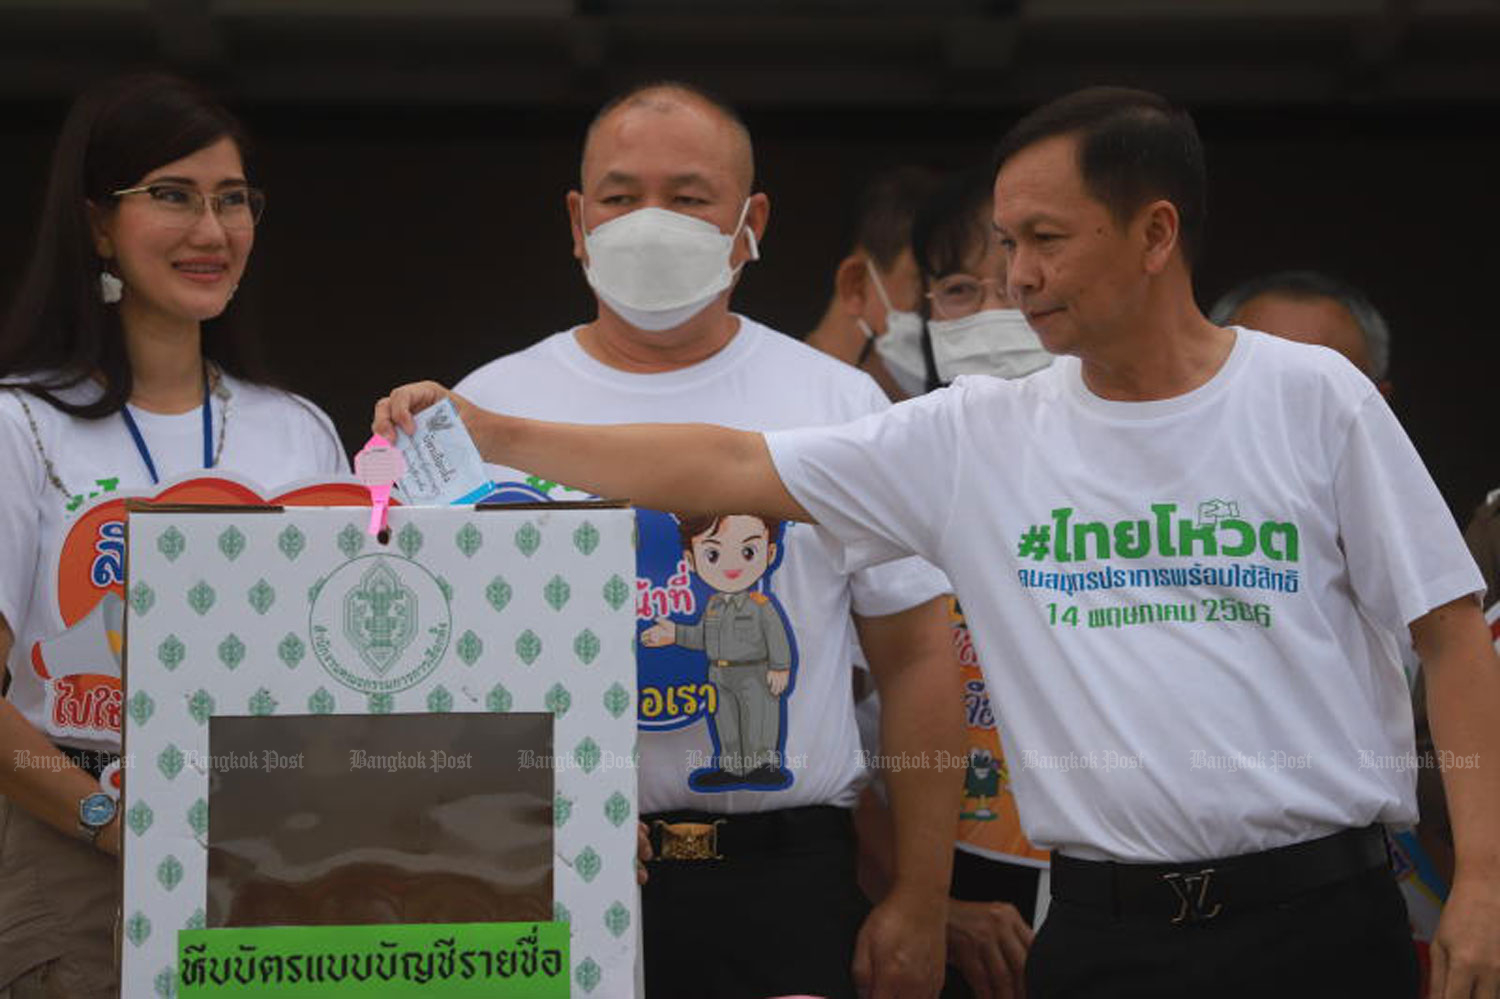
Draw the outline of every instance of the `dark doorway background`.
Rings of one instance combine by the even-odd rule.
[[[1393,327],[1393,405],[1461,519],[1500,481],[1500,463],[1489,444],[1495,359],[1489,294],[1500,271],[1498,82],[1486,40],[1499,37],[1492,17],[1467,29],[1467,72],[1438,83],[1346,89],[1288,83],[1307,67],[1282,65],[1273,80],[1192,51],[1192,33],[1156,36],[1157,49],[1199,60],[1195,76],[1156,74],[1097,55],[1105,48],[1065,51],[1069,64],[992,81],[953,69],[935,85],[909,66],[905,91],[852,74],[823,91],[789,82],[758,89],[753,78],[638,54],[630,78],[673,76],[705,82],[742,107],[756,141],[759,186],[771,195],[772,213],[762,261],[747,268],[735,301],[738,309],[797,337],[815,325],[827,301],[833,268],[847,248],[848,212],[859,183],[878,170],[906,162],[951,169],[980,162],[1003,130],[1036,100],[1094,81],[1152,84],[1193,109],[1208,149],[1211,184],[1209,237],[1196,282],[1203,307],[1238,280],[1272,269],[1307,267],[1338,274],[1365,289]],[[396,382],[425,376],[451,382],[485,361],[591,316],[592,300],[572,257],[562,197],[575,181],[580,138],[591,111],[617,82],[603,77],[548,93],[477,97],[452,78],[395,98],[401,79],[356,93],[341,80],[297,88],[289,79],[321,80],[314,65],[274,86],[248,72],[236,78],[232,53],[208,77],[247,121],[257,145],[250,169],[270,199],[246,279],[233,305],[261,334],[282,381],[327,409],[351,450],[363,443],[371,401]],[[112,64],[24,86],[13,63],[0,84],[0,302],[8,302],[30,247],[51,143],[72,92]],[[439,77],[444,69],[402,65],[403,80]],[[367,63],[332,62],[327,74],[377,72]],[[789,58],[757,45],[768,66]],[[1264,51],[1294,63],[1286,48]]]

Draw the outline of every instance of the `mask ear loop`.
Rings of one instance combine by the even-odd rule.
[[[867,322],[861,317],[856,317],[856,323],[867,338],[855,363],[855,367],[862,367],[867,360],[874,347],[877,335]],[[897,311],[893,307],[877,271],[869,257],[865,255],[864,260],[869,275],[886,310],[888,319],[891,314]]]
[[[748,238],[750,252],[749,261],[757,261],[761,258],[758,246],[758,241],[753,230],[745,225],[751,198],[747,197],[744,202],[735,232],[735,238],[743,230]]]
[[[868,255],[865,259],[866,267],[877,290],[878,295],[888,313],[899,311],[894,309],[877,271]]]
[[[867,322],[861,317],[855,317],[856,324],[865,337],[865,341],[854,363],[855,367],[862,368],[869,358],[875,345],[876,335]]]

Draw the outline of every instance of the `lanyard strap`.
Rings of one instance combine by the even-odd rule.
[[[150,451],[138,426],[130,412],[127,404],[121,410],[122,417],[138,452],[150,475],[153,486],[159,483],[159,476]],[[213,468],[212,437],[212,416],[209,381],[205,376],[202,410],[203,444],[203,468]]]

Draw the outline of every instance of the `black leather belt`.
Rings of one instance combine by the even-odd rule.
[[[650,835],[654,860],[659,862],[727,860],[748,856],[788,852],[820,844],[847,845],[854,841],[851,810],[832,806],[807,806],[761,812],[728,814],[693,811],[676,811],[641,815]]]
[[[1082,860],[1052,852],[1051,891],[1056,899],[1108,911],[1120,918],[1158,919],[1176,925],[1200,925],[1223,915],[1289,899],[1299,894],[1343,881],[1390,862],[1383,826],[1376,825],[1287,846],[1233,857],[1182,864],[1135,864]]]
[[[68,746],[55,744],[57,749],[68,757],[80,768],[97,780],[105,769],[119,759],[119,754],[107,751],[82,749]]]

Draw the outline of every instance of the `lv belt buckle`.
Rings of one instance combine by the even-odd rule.
[[[1162,880],[1173,890],[1180,904],[1180,908],[1170,921],[1172,925],[1200,925],[1213,919],[1223,911],[1223,904],[1217,900],[1209,901],[1209,890],[1214,869],[1207,868],[1194,873],[1169,873],[1161,875]]]
[[[670,823],[660,820],[653,823],[660,840],[659,857],[664,860],[693,861],[716,860],[724,859],[718,851],[717,842],[718,827],[725,821],[721,819],[710,823],[698,823],[692,822]]]

